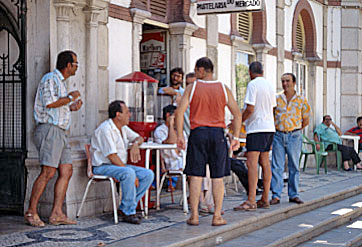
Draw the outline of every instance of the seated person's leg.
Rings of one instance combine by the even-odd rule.
[[[129,165],[126,166],[132,169],[133,169],[139,181],[139,185],[136,189],[136,197],[135,201],[137,206],[138,201],[143,197],[146,191],[150,186],[154,178],[154,174],[152,170],[137,166]]]

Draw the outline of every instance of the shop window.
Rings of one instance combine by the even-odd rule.
[[[249,42],[251,37],[252,29],[252,13],[248,12],[243,12],[245,13],[238,13],[237,24],[237,28],[239,33],[245,40],[245,41]]]
[[[304,54],[305,50],[305,31],[303,21],[300,15],[299,15],[297,23],[296,34],[296,40],[297,52]]]
[[[236,97],[238,104],[240,108],[243,108],[244,100],[246,92],[246,88],[248,83],[250,80],[249,71],[248,73],[249,65],[253,60],[253,56],[250,54],[243,52],[237,52],[236,55],[235,67],[236,83]]]
[[[302,95],[307,98],[307,65],[303,62],[299,61],[297,62],[296,63],[296,83],[296,89],[297,93]]]

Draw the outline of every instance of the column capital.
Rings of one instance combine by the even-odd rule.
[[[93,8],[87,7],[83,9],[84,14],[85,12],[86,20],[86,24],[89,25],[94,26],[98,26],[98,18],[101,13],[104,10],[100,8]]]
[[[53,4],[56,10],[56,17],[57,21],[70,21],[70,16],[71,12],[75,6],[74,3],[68,2],[69,1],[64,1],[58,0],[60,1],[54,1],[54,3]]]
[[[132,18],[134,23],[141,24],[143,24],[146,18],[147,20],[150,16],[151,18],[151,13],[148,11],[143,10],[136,8],[131,8],[130,11]]]
[[[252,46],[256,53],[265,53],[265,54],[270,50],[273,48],[270,44],[253,44]]]
[[[177,23],[173,23],[169,24],[169,30],[171,35],[187,35],[191,36],[193,32],[197,30],[198,27],[196,25],[186,22],[175,22]]]

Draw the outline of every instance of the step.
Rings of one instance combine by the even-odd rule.
[[[225,210],[224,218],[229,222],[226,226],[216,227],[211,226],[212,216],[200,217],[200,226],[189,226],[184,222],[177,223],[167,227],[145,234],[134,236],[124,240],[116,241],[108,246],[132,246],[136,247],[159,246],[190,246],[194,247],[201,246],[212,246],[257,230],[284,220],[345,199],[362,193],[362,186],[360,182],[360,177],[356,177],[312,189],[301,193],[301,197],[306,203],[298,205],[287,202],[287,198],[282,198],[281,203],[267,210],[263,209],[259,209],[254,212],[236,212],[231,209]],[[236,207],[240,201],[236,200],[233,203]]]
[[[353,221],[331,230],[316,237],[302,244],[298,245],[298,247],[309,247],[332,246],[344,246],[355,247],[362,246],[362,216]]]
[[[235,246],[244,247],[252,246],[281,247],[292,247],[309,240],[325,232],[327,232],[356,218],[360,217],[362,214],[362,194],[340,201],[331,204],[287,219],[242,236],[219,245],[223,247],[231,247]]]

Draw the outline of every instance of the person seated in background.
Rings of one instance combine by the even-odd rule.
[[[331,115],[324,115],[322,123],[318,125],[314,131],[314,140],[317,142],[323,142],[327,150],[332,150],[333,146],[331,145],[336,142],[338,150],[342,153],[343,168],[345,171],[349,171],[353,170],[349,167],[348,160],[352,160],[353,164],[357,164],[357,169],[362,169],[361,161],[356,152],[353,148],[348,146],[342,145],[342,141],[340,137],[342,133],[340,129],[332,120]],[[319,152],[320,149],[320,145],[317,143],[316,147]]]
[[[113,177],[120,181],[122,194],[122,200],[118,211],[123,220],[128,223],[136,224],[140,224],[141,220],[136,214],[136,209],[138,202],[143,196],[153,181],[154,175],[153,171],[145,168],[127,164],[127,150],[129,145],[131,145],[130,152],[130,161],[137,162],[141,159],[139,147],[143,142],[143,138],[128,127],[130,115],[129,109],[123,101],[116,100],[109,104],[108,113],[110,118],[99,125],[95,131],[91,139],[91,149],[93,173],[97,175],[103,175]]]
[[[355,135],[360,137],[358,150],[362,151],[362,116],[361,116],[357,118],[357,126],[354,127],[345,132],[345,135]]]
[[[175,144],[177,139],[175,127],[175,114],[176,106],[172,105],[169,105],[163,108],[163,115],[164,123],[159,126],[155,129],[154,134],[155,142],[162,144]],[[174,150],[162,150],[161,154],[163,161],[161,167],[161,172],[163,173],[172,170],[183,170],[183,154],[184,150],[172,149]],[[172,177],[172,184],[169,184],[169,188],[168,191],[174,191],[177,181],[177,177]],[[186,136],[184,132],[185,140]]]

